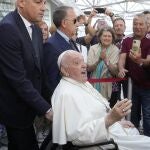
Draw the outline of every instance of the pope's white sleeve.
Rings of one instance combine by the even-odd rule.
[[[104,116],[95,119],[93,116],[94,114],[91,113],[86,106],[79,101],[74,100],[74,98],[69,96],[69,98],[67,97],[65,97],[65,119],[65,123],[67,135],[68,140],[73,142],[73,144],[78,145],[82,145],[96,143],[102,142],[107,140],[108,139],[108,132],[105,125],[105,121]]]

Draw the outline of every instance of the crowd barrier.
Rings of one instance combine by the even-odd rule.
[[[90,78],[87,80],[91,83],[105,82],[119,82],[125,80],[127,80],[127,78],[99,78],[101,79],[94,78]]]

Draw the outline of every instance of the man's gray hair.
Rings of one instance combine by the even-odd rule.
[[[142,18],[146,24],[147,26],[147,19],[145,15],[146,14],[140,13],[138,14],[136,14],[133,19],[134,20],[137,18]]]
[[[53,23],[55,24],[56,28],[59,28],[61,25],[62,20],[65,19],[66,15],[67,17],[67,10],[69,9],[73,9],[73,7],[67,6],[60,6],[62,7],[58,7],[53,14]]]

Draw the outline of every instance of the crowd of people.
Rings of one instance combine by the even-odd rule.
[[[8,150],[45,150],[48,144],[52,139],[55,148],[58,146],[54,144],[65,145],[68,141],[76,145],[87,145],[105,141],[111,138],[117,143],[120,150],[149,150],[150,148],[150,12],[146,11],[134,16],[133,21],[133,34],[125,35],[126,24],[124,19],[120,17],[116,17],[113,12],[106,8],[104,14],[111,18],[113,26],[111,27],[106,24],[96,26],[99,28],[94,28],[91,23],[93,18],[99,12],[94,8],[88,17],[84,15],[77,16],[73,7],[69,6],[59,6],[54,12],[52,17],[53,23],[50,28],[43,20],[44,12],[46,8],[46,0],[37,1],[33,0],[16,0],[16,9],[5,16],[0,23],[0,117],[1,129],[6,130],[8,141]],[[96,79],[121,78],[130,77],[132,81],[132,96],[131,100],[127,99],[127,92],[128,88],[127,81],[113,82],[98,82],[90,84],[88,78]],[[39,125],[42,121],[42,126],[47,126],[49,129],[49,133],[39,148],[37,139],[37,132],[39,132]],[[80,26],[84,26],[86,35],[79,37],[78,29]],[[143,136],[138,131],[142,119]],[[126,122],[125,117],[131,112],[131,120]],[[121,89],[123,92],[123,100],[121,100]],[[99,149],[98,147],[89,148],[93,150]]]

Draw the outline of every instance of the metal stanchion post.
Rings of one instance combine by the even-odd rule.
[[[128,79],[128,96],[127,94],[128,99],[132,99],[132,81],[130,77]],[[131,119],[131,114],[130,114],[126,116],[126,119],[129,120]]]

